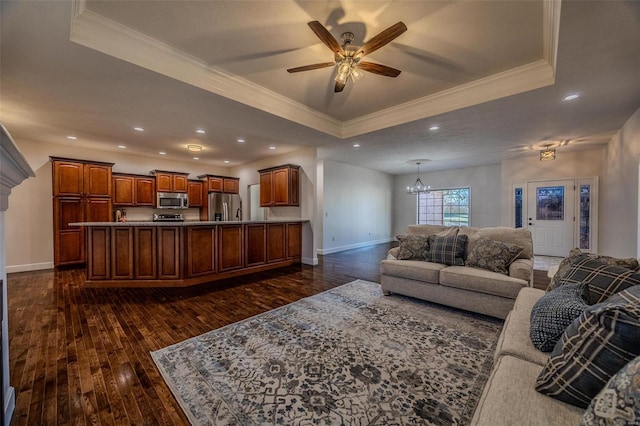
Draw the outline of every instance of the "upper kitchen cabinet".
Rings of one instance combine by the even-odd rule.
[[[132,175],[124,174],[113,174],[113,205],[120,206],[149,206],[153,207],[155,204],[155,178],[147,176]]]
[[[186,193],[188,188],[188,174],[186,173],[172,172],[156,170],[151,172],[156,176],[156,192],[175,192]]]
[[[207,188],[207,192],[217,192],[235,194],[239,194],[239,178],[222,176],[204,174],[204,175],[197,176],[205,182],[205,187]]]
[[[259,170],[260,178],[260,207],[286,206],[299,206],[299,166],[289,164],[267,169]]]
[[[53,174],[53,196],[102,197],[111,197],[112,181],[112,177],[111,173],[113,163],[92,162],[54,157],[50,157],[53,164],[52,170]]]
[[[188,180],[188,188],[187,192],[188,196],[189,204],[190,207],[203,207],[203,197],[204,185],[202,181],[192,180]]]

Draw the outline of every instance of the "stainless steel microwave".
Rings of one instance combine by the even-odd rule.
[[[179,193],[157,192],[157,202],[156,207],[160,209],[185,209],[189,207],[188,200],[188,195],[185,193]]]

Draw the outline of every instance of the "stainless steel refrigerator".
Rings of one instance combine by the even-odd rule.
[[[208,218],[211,221],[238,221],[242,220],[242,204],[240,196],[239,194],[209,193]]]

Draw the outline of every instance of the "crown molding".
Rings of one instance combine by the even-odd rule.
[[[490,101],[554,84],[558,41],[561,0],[543,0],[543,59],[450,89],[347,121],[341,121],[247,80],[210,65],[177,49],[98,14],[86,8],[86,0],[73,0],[70,40],[76,43],[249,106],[333,136],[344,139]]]
[[[210,92],[337,137],[341,137],[341,125],[340,121],[245,79],[231,74],[219,68],[211,66],[200,60],[168,45],[107,18],[86,8],[84,0],[74,0],[72,11],[72,19],[70,40],[84,46],[186,83]]]
[[[9,133],[4,126],[0,122],[0,211],[5,211],[8,207],[8,198],[13,188],[29,177],[35,177],[35,174],[22,154]]]

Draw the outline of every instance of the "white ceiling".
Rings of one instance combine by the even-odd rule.
[[[495,163],[518,155],[538,155],[530,148],[546,142],[571,141],[558,152],[604,144],[640,105],[640,2],[636,2],[450,1],[240,1],[1,1],[0,118],[18,143],[21,138],[115,150],[123,143],[129,152],[156,157],[161,149],[171,158],[188,159],[187,142],[204,145],[199,161],[229,167],[308,146],[319,146],[318,156],[396,174],[413,172],[406,160],[430,158],[423,171]],[[400,20],[408,26],[408,31],[366,59],[403,70],[397,79],[367,73],[358,83],[348,82],[343,93],[333,93],[334,67],[289,75],[286,68],[333,60],[332,54],[306,25],[311,20],[320,20],[337,39],[344,30],[353,32],[358,45]],[[582,96],[573,102],[563,102],[562,97],[577,91]],[[206,128],[206,135],[195,134],[195,128]],[[145,127],[145,133],[135,132],[133,126]],[[66,139],[67,134],[79,137],[74,142]],[[428,130],[434,124],[441,126],[439,131]]]

